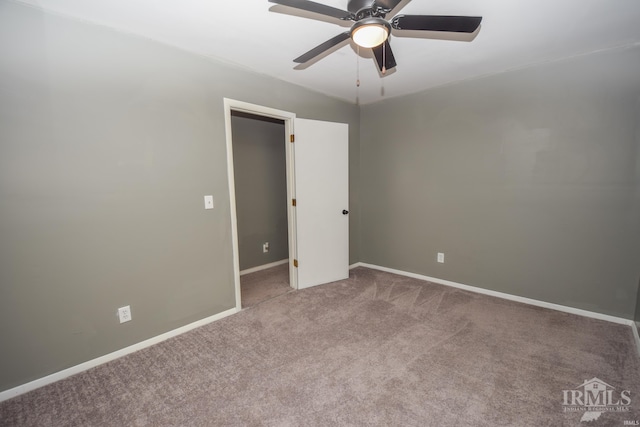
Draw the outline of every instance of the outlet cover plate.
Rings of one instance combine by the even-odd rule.
[[[214,203],[213,196],[211,195],[205,195],[204,197],[204,201],[205,209],[213,209],[214,207]]]
[[[118,309],[118,314],[120,322],[121,323],[127,322],[132,320],[131,311],[130,306],[126,306]]]

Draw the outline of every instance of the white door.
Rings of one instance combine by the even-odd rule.
[[[348,278],[349,249],[348,180],[348,124],[325,122],[296,118],[294,126],[295,138],[294,149],[297,246],[297,277],[299,289]]]

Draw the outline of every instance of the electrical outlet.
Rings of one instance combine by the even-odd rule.
[[[118,314],[120,323],[122,323],[127,322],[132,320],[132,318],[130,306],[126,306],[118,309]]]
[[[270,248],[269,247],[269,242],[265,242],[263,245],[263,253],[268,253]]]
[[[437,262],[440,263],[444,263],[444,253],[437,253]]]

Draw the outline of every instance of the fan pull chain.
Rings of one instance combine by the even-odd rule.
[[[383,65],[381,71],[384,76],[386,73],[386,42],[384,42],[383,45],[383,56],[382,54],[383,60]]]
[[[359,45],[355,45],[357,46],[357,77],[356,86],[359,87],[360,87],[359,70]]]

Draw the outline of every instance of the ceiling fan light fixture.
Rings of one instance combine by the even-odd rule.
[[[361,47],[366,48],[372,48],[380,45],[386,41],[389,35],[391,28],[390,24],[386,20],[379,18],[373,17],[361,20],[355,23],[352,27],[350,33],[352,40]]]

